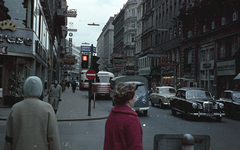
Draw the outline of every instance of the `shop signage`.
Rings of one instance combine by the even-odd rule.
[[[217,62],[217,74],[218,76],[231,75],[236,75],[235,64],[235,60],[231,60],[229,61]]]
[[[77,15],[77,9],[69,9],[71,10],[67,10],[65,16],[68,17],[76,17]]]
[[[5,54],[7,54],[7,48],[9,47],[5,46],[1,46],[3,47],[0,47],[0,53]]]
[[[81,46],[81,52],[91,52],[91,46]],[[96,53],[96,47],[93,47],[93,53]]]
[[[66,29],[66,31],[77,32],[77,29]]]
[[[13,44],[25,44],[27,46],[31,46],[32,44],[32,39],[29,38],[17,37],[6,35],[0,34],[0,42],[3,42],[5,39],[8,43]]]
[[[112,53],[111,56],[112,58],[116,57],[120,57],[125,58],[126,56],[126,54],[118,53]]]
[[[13,31],[15,31],[17,27],[16,24],[15,25],[12,21],[8,20],[3,20],[5,21],[1,21],[0,24],[0,28],[3,30],[8,30],[6,29]]]

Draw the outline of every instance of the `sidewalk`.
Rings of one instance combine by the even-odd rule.
[[[58,121],[78,121],[89,120],[106,119],[108,116],[110,112],[101,106],[97,104],[97,100],[95,103],[95,108],[93,108],[93,99],[91,102],[91,116],[88,116],[88,96],[88,92],[84,91],[77,90],[73,93],[71,88],[67,89],[66,90],[66,91],[62,93],[62,100],[59,104],[58,112],[56,113]],[[11,109],[11,107],[4,106],[0,106],[0,120],[6,120]],[[43,100],[43,101],[47,102],[48,96],[45,96]]]

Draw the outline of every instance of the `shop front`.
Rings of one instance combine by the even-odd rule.
[[[217,97],[220,97],[221,94],[224,90],[229,89],[235,89],[236,80],[235,82],[234,78],[236,77],[236,71],[235,60],[227,60],[229,61],[225,61],[217,62],[217,93]]]

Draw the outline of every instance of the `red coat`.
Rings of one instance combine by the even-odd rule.
[[[112,108],[111,112],[106,122],[105,127],[105,129],[104,150],[141,150],[143,149],[142,142],[142,138],[143,132],[140,121],[136,112],[133,111],[129,106],[125,105],[117,105],[113,108]]]

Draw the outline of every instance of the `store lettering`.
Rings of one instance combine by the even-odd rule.
[[[28,38],[18,37],[11,36],[0,34],[0,42],[3,42],[5,39],[8,43],[13,44],[25,44],[27,46],[31,46],[32,44],[32,39]]]

